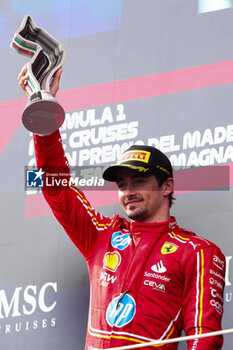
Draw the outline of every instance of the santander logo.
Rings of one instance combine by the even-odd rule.
[[[162,260],[159,260],[161,261],[151,267],[152,270],[157,273],[163,273],[167,271],[166,267],[164,266]]]

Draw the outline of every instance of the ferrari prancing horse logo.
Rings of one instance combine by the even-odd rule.
[[[161,253],[164,255],[166,254],[170,254],[176,252],[176,250],[180,247],[174,244],[175,243],[165,242],[162,247],[161,249]]]

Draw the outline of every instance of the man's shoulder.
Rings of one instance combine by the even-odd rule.
[[[190,245],[194,247],[194,249],[199,248],[198,250],[209,247],[216,248],[220,249],[219,248],[216,244],[209,240],[204,237],[203,237],[188,229],[177,226],[175,230],[174,231],[175,234],[179,237],[179,236],[185,240],[190,243]]]

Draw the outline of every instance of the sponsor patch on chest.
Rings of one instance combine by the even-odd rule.
[[[161,252],[163,255],[175,253],[179,247],[179,246],[173,243],[167,242],[165,242],[162,247],[161,250]]]

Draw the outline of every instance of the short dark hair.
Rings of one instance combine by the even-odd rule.
[[[163,183],[167,180],[167,177],[160,174],[154,174],[156,179],[158,183],[158,186],[161,187]],[[172,206],[175,199],[177,199],[173,196],[173,192],[172,191],[169,195],[169,208],[171,208],[171,206]]]

